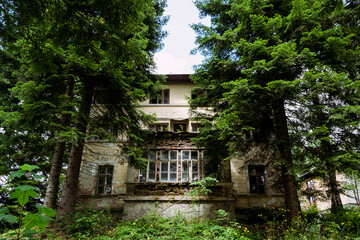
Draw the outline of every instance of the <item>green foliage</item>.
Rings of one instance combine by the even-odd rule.
[[[92,209],[93,206],[89,205],[90,206],[78,206],[73,216],[71,224],[66,221],[59,224],[61,229],[68,234],[75,238],[84,239],[94,238],[103,235],[107,235],[109,231],[115,227],[116,222],[112,216],[108,211],[103,211]]]
[[[14,235],[18,239],[23,239],[27,237],[33,238],[31,237],[39,231],[36,230],[44,230],[55,215],[55,211],[53,209],[45,207],[40,205],[36,205],[37,211],[32,212],[26,211],[26,205],[30,202],[30,198],[37,198],[39,197],[38,193],[39,189],[33,186],[27,185],[20,185],[13,188],[13,192],[11,194],[9,198],[11,199],[15,199],[17,204],[16,206],[11,206],[11,209],[15,209],[15,215],[10,212],[9,207],[4,207],[0,209],[0,222],[4,221],[10,224],[17,224],[17,228],[14,233],[10,231],[7,235],[11,236]],[[21,166],[19,171],[13,173],[10,177],[12,179],[21,177],[27,173],[31,174],[33,170],[37,169],[37,166],[25,164]]]
[[[190,196],[194,196],[207,195],[211,193],[211,186],[214,186],[218,181],[217,179],[209,177],[205,177],[205,178],[196,182],[193,182],[188,185],[193,186],[195,186],[195,188],[191,190],[189,194]]]

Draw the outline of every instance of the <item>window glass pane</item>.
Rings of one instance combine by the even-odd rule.
[[[194,162],[192,164],[192,171],[194,172],[198,172],[198,163]]]
[[[253,185],[251,184],[256,184],[257,183],[256,180],[256,176],[250,176],[250,184]]]
[[[98,189],[97,187],[98,194],[103,194],[103,186],[98,186]]]
[[[198,158],[198,151],[192,151],[191,154],[191,160],[197,160]]]
[[[190,159],[189,156],[189,151],[182,151],[182,160],[189,160]]]
[[[149,160],[156,160],[156,151],[149,151]]]
[[[174,150],[173,150],[171,151],[170,152],[170,160],[177,160],[177,156],[178,152]]]
[[[112,175],[113,173],[113,167],[107,167],[107,173],[108,175]]]
[[[170,181],[172,182],[176,182],[177,180],[177,174],[175,173],[170,173]]]
[[[164,90],[163,93],[163,98],[164,96],[163,100],[164,99],[163,103],[165,104],[169,104],[169,90]]]
[[[168,163],[167,162],[165,163],[161,163],[161,171],[163,172],[168,171]]]
[[[156,168],[156,162],[149,162],[149,171],[151,171],[155,172]]]
[[[182,165],[182,172],[187,172],[188,170],[188,163],[187,162],[183,162]]]
[[[101,176],[100,178],[99,176],[98,185],[104,185],[104,177]]]
[[[188,173],[184,173],[183,171],[182,176],[182,181],[188,181]]]
[[[153,172],[149,172],[149,181],[155,181],[155,173]]]
[[[177,170],[177,163],[175,162],[171,162],[170,165],[170,171],[172,172],[176,172]]]
[[[111,176],[107,176],[109,177],[106,177],[106,185],[111,185],[112,181],[112,177]]]
[[[250,185],[250,193],[257,193],[258,192],[257,187],[256,185]]]
[[[198,173],[193,173],[192,176],[192,181],[198,181]]]
[[[156,125],[156,132],[161,132],[162,130],[162,125]]]
[[[105,174],[106,167],[99,167],[99,174]]]
[[[161,160],[168,160],[168,151],[161,151]]]
[[[163,181],[168,181],[168,173],[161,173],[161,175],[160,180]]]

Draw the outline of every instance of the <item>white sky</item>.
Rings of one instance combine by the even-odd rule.
[[[179,74],[194,73],[193,66],[194,65],[200,64],[203,58],[200,54],[190,55],[190,51],[196,47],[195,43],[196,33],[190,28],[190,24],[201,22],[208,25],[211,23],[209,18],[199,20],[199,13],[196,7],[191,0],[167,0],[167,7],[164,15],[169,15],[170,18],[167,24],[163,29],[168,31],[168,36],[163,40],[164,48],[159,52],[155,54],[155,60],[157,64],[157,69],[156,73],[163,74]]]

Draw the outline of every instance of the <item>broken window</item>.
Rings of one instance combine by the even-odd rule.
[[[174,128],[174,132],[183,132],[187,131],[187,124],[184,122],[177,122],[179,123],[175,123],[173,124]]]
[[[191,127],[191,132],[194,132],[199,133],[199,130],[200,124],[196,123],[192,123],[191,125],[192,129]]]
[[[157,123],[150,126],[150,131],[155,132],[164,132],[169,130],[168,125],[170,124],[166,123]]]
[[[198,181],[199,179],[199,152],[195,150],[184,150],[183,149],[181,157],[182,156],[181,160],[182,165],[181,169],[182,175],[182,181],[187,182]]]
[[[148,156],[148,161],[147,172],[139,172],[139,182],[157,182],[155,181],[164,182],[189,182],[198,181],[200,178],[200,172],[201,152],[197,150],[177,150],[153,150],[149,151]]]
[[[155,96],[150,99],[150,104],[169,104],[169,98],[170,94],[169,93],[169,89],[165,89],[167,90],[160,90],[162,91],[158,94],[160,95]]]
[[[112,185],[113,171],[113,166],[99,166],[98,176],[97,187],[97,193],[100,194],[111,194]]]
[[[265,194],[265,167],[262,165],[248,165],[248,172],[250,189],[250,193],[255,194]]]

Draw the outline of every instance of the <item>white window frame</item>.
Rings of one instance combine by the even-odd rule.
[[[181,182],[191,182],[198,181],[200,178],[200,154],[199,150],[182,150],[181,153]],[[184,164],[187,164],[187,174],[188,176],[186,180],[184,177],[184,173],[183,168]],[[189,153],[189,157],[188,158],[184,158],[184,154],[187,152]],[[196,163],[197,164],[197,168],[195,172],[194,170],[194,167]],[[195,155],[195,152],[197,156],[196,159],[192,157]],[[194,174],[197,174],[197,177],[194,177]]]

